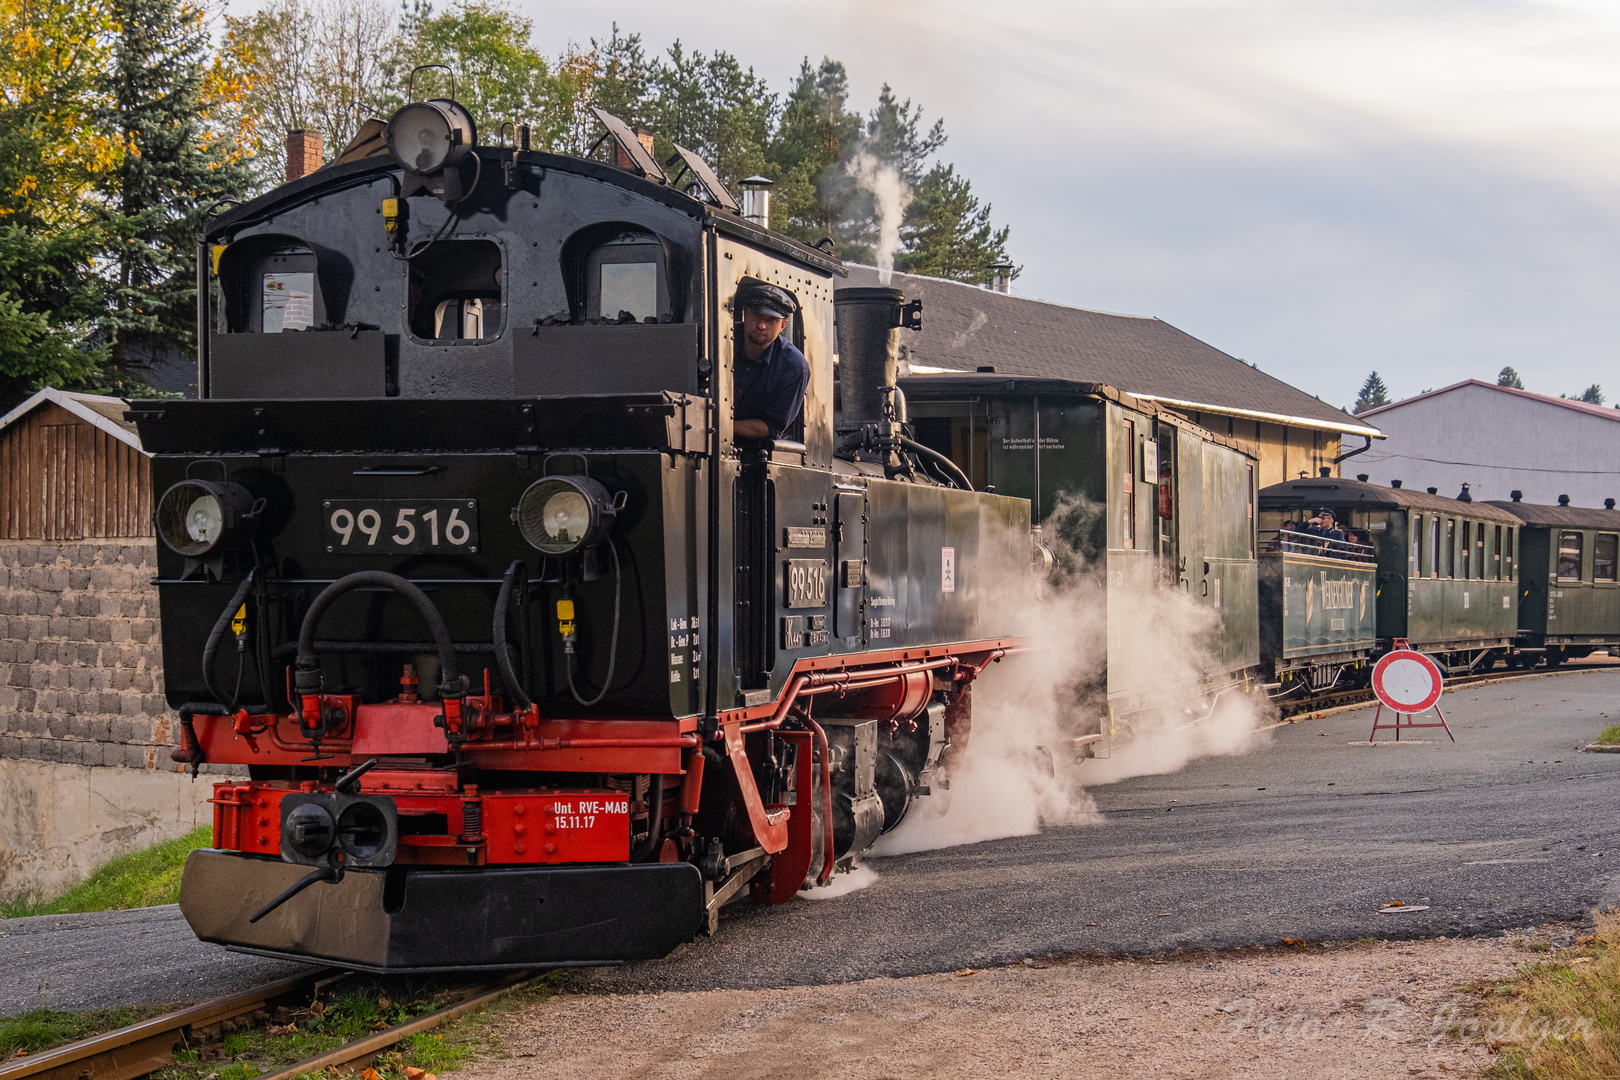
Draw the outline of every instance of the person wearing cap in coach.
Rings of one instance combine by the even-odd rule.
[[[739,290],[734,307],[742,313],[734,375],[734,434],[741,439],[778,439],[800,414],[810,374],[806,356],[782,334],[798,305],[789,291],[764,283],[750,283]]]

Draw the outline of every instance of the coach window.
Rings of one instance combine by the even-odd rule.
[[[1430,515],[1429,520],[1429,555],[1427,569],[1429,577],[1434,578],[1439,576],[1441,563],[1440,556],[1441,528],[1441,521],[1438,515]]]
[[[1465,520],[1462,526],[1461,553],[1461,576],[1465,581],[1473,576],[1471,572],[1472,563],[1471,556],[1473,544],[1472,539],[1473,523]]]
[[[1583,534],[1575,531],[1565,531],[1560,533],[1557,577],[1560,579],[1581,580],[1583,548]]]
[[[1506,547],[1503,563],[1504,579],[1510,581],[1514,579],[1513,557],[1514,540],[1516,533],[1516,528],[1509,526],[1505,531],[1505,539]]]
[[[1492,565],[1493,571],[1491,575],[1498,581],[1502,580],[1502,569],[1503,565],[1502,558],[1503,530],[1502,526],[1498,525],[1494,528],[1492,552]]]
[[[504,321],[502,252],[499,244],[487,239],[456,239],[421,244],[409,263],[409,324],[412,335],[419,340],[441,344],[490,342],[501,335]]]
[[[1594,581],[1614,583],[1617,581],[1617,554],[1620,554],[1620,534],[1598,533],[1595,538],[1594,551]]]
[[[1456,534],[1456,520],[1448,518],[1446,522],[1446,530],[1444,544],[1444,577],[1449,578],[1455,578]]]

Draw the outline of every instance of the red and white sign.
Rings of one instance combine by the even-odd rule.
[[[1427,655],[1411,650],[1396,650],[1385,655],[1376,663],[1372,676],[1372,685],[1374,692],[1382,704],[1400,714],[1417,714],[1428,710],[1438,702],[1443,690],[1443,676],[1437,665]]]

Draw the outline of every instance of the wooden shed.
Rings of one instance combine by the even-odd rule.
[[[136,427],[123,419],[127,404],[120,398],[66,392],[46,387],[0,419],[0,539],[66,541],[99,538],[133,538],[153,536],[153,498],[149,455],[143,452]]]

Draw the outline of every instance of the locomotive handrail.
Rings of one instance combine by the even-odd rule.
[[[1262,552],[1292,554],[1331,558],[1353,562],[1372,563],[1376,561],[1374,547],[1349,540],[1341,540],[1299,530],[1285,528],[1277,530],[1264,530],[1259,533]]]

